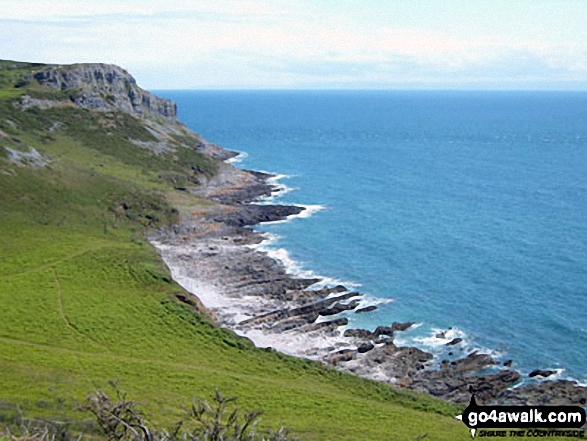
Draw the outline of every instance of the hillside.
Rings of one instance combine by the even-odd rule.
[[[434,440],[470,439],[467,429],[452,417],[460,408],[429,397],[349,375],[317,363],[255,348],[248,340],[216,326],[195,302],[179,302],[177,298],[189,296],[175,281],[146,238],[147,232],[175,223],[219,202],[207,198],[204,188],[234,184],[224,177],[230,153],[201,139],[177,121],[175,104],[140,89],[130,75],[118,67],[105,65],[54,66],[4,61],[0,63],[0,358],[0,425],[8,424],[18,405],[27,416],[80,421],[88,417],[75,409],[89,393],[113,380],[145,409],[152,423],[170,425],[182,415],[181,405],[189,403],[194,396],[209,398],[216,387],[226,395],[237,395],[243,408],[265,409],[262,424],[289,427],[299,439],[413,439],[424,433]],[[240,172],[231,173],[239,179],[254,180],[255,176]]]

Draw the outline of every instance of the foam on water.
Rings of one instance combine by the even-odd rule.
[[[520,382],[519,382],[510,388],[515,389],[532,384],[536,384],[545,381],[554,381],[558,380],[563,379],[571,381],[575,381],[579,386],[587,387],[587,384],[581,382],[569,377],[565,374],[565,369],[561,368],[555,368],[543,367],[542,370],[551,370],[555,372],[553,374],[545,378],[538,376],[531,378],[527,375],[531,372],[524,369],[520,370],[521,378]]]
[[[263,173],[271,174],[272,176],[267,179],[266,182],[271,185],[278,186],[280,185],[285,187],[285,184],[278,182],[283,179],[289,179],[295,176],[291,175],[283,174],[277,174],[266,172],[264,171]]]
[[[308,279],[320,279],[320,281],[312,285],[309,289],[317,290],[326,287],[330,287],[342,285],[348,288],[358,288],[360,284],[348,281],[344,281],[334,278],[320,275],[309,269],[305,269],[302,263],[297,261],[291,257],[289,252],[285,248],[277,247],[277,244],[281,236],[273,233],[263,232],[264,240],[258,244],[248,245],[249,248],[264,252],[271,258],[280,262],[284,265],[287,273],[296,277]],[[366,306],[373,304],[377,304],[390,303],[390,299],[374,299],[369,298],[369,302]],[[289,218],[300,217],[297,215],[293,215]],[[271,223],[267,221],[265,224]],[[332,295],[336,295],[334,292]]]
[[[236,329],[235,332],[252,340],[257,347],[265,348],[270,347],[288,355],[296,356],[305,358],[316,359],[318,355],[318,351],[323,351],[328,348],[335,347],[344,347],[348,345],[339,337],[332,337],[317,333],[312,334],[296,332],[288,332],[277,334],[266,332],[262,330],[254,329],[245,331]]]
[[[546,377],[550,380],[557,380],[562,378],[565,371],[565,369],[563,368],[554,368],[552,369],[555,373],[548,377]]]
[[[305,208],[300,213],[291,215],[286,218],[281,220],[273,221],[261,222],[262,225],[272,225],[288,223],[297,218],[307,218],[311,216],[320,211],[325,209],[325,207],[321,205],[290,204],[286,205],[300,207]],[[259,203],[272,203],[274,200],[264,200]],[[276,194],[271,197],[275,198],[281,196],[280,194]]]
[[[471,353],[476,352],[489,355],[498,362],[504,358],[504,354],[498,351],[477,345],[465,332],[460,329],[454,327],[450,329],[436,329],[428,330],[423,336],[419,328],[425,331],[426,327],[424,323],[416,323],[405,332],[396,333],[395,338],[395,342],[400,346],[414,346],[435,355],[434,364],[438,366],[442,359],[447,358],[451,360],[461,358]],[[453,346],[447,346],[447,344],[456,338],[461,338],[462,341]],[[491,370],[500,368],[498,364],[489,368]],[[436,336],[444,332],[444,337]]]
[[[252,203],[261,205],[272,204],[274,200],[287,194],[298,189],[290,187],[279,181],[283,179],[288,179],[293,177],[293,175],[279,174],[274,174],[270,172],[264,171],[260,171],[273,176],[266,179],[266,183],[270,185],[272,189],[272,193],[270,195],[261,197]]]
[[[421,345],[432,349],[447,346],[445,345],[455,338],[461,338],[464,342],[467,337],[465,333],[457,328],[453,328],[448,330],[432,329],[431,333],[426,336],[413,338],[417,342]],[[436,336],[444,332],[444,337],[438,337]],[[419,325],[422,326],[421,322]]]
[[[237,152],[239,153],[238,155],[228,159],[224,162],[231,164],[236,164],[241,162],[249,156],[247,152]]]
[[[313,204],[315,205],[293,204],[296,206],[304,208],[305,209],[298,214],[288,217],[288,219],[301,218],[307,218],[311,216],[320,211],[325,209],[325,207],[321,205]]]
[[[365,294],[361,293],[362,295],[359,306],[358,305],[357,309],[364,308],[370,306],[378,306],[393,303],[395,299],[388,298],[384,298],[376,297],[370,294],[366,293]],[[355,287],[360,285],[355,283],[350,285]],[[337,294],[332,294],[335,295]]]

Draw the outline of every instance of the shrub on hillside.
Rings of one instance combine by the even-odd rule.
[[[281,428],[277,430],[260,430],[258,424],[262,411],[244,411],[235,405],[237,397],[225,398],[217,390],[210,403],[204,400],[194,400],[188,410],[185,419],[175,424],[170,430],[153,427],[144,417],[134,401],[127,399],[126,394],[118,389],[115,383],[110,383],[116,393],[112,399],[104,390],[98,390],[89,396],[87,402],[81,406],[82,410],[90,412],[94,417],[99,432],[110,441],[293,441],[287,429]],[[20,412],[19,417],[13,422],[14,434],[7,428],[0,432],[0,441],[79,441],[84,437],[77,430],[73,430],[65,423],[40,420],[26,420]]]
[[[135,402],[126,399],[126,395],[115,387],[116,399],[112,400],[104,391],[100,390],[91,395],[83,408],[95,416],[97,424],[109,441],[173,441],[177,440],[190,441],[285,441],[292,440],[287,429],[281,428],[275,431],[271,430],[266,431],[258,430],[258,424],[262,411],[244,411],[235,405],[236,397],[224,398],[217,389],[211,403],[204,400],[194,400],[190,408],[185,421],[180,421],[170,430],[153,428],[144,418],[138,410]]]

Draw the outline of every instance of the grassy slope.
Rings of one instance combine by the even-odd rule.
[[[242,407],[265,409],[263,423],[274,425],[285,424],[301,439],[411,439],[428,431],[431,440],[470,439],[464,426],[451,418],[457,409],[440,401],[334,371],[315,363],[257,349],[230,332],[216,327],[189,307],[172,300],[182,289],[169,279],[168,272],[144,237],[146,225],[172,222],[177,216],[167,201],[197,204],[202,202],[179,194],[156,178],[159,170],[181,171],[196,161],[201,167],[213,167],[202,158],[187,151],[177,164],[167,157],[156,157],[126,141],[130,130],[134,137],[148,137],[136,119],[114,114],[99,116],[110,119],[109,136],[94,113],[74,109],[15,111],[8,101],[19,94],[6,75],[0,76],[0,130],[10,137],[0,137],[0,145],[25,150],[31,145],[51,159],[50,166],[41,168],[19,167],[7,163],[3,147],[0,151],[0,401],[20,405],[28,416],[84,419],[74,408],[93,388],[105,386],[108,380],[120,379],[120,386],[142,405],[154,423],[169,424],[181,416],[180,404],[187,404],[193,396],[208,397],[216,386],[226,395],[239,395]],[[46,132],[57,121],[64,123],[56,131]],[[132,208],[121,211],[123,202]]]

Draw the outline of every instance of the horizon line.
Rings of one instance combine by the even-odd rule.
[[[229,92],[233,91],[236,92],[301,92],[480,92],[484,93],[493,92],[505,92],[510,93],[521,92],[525,92],[582,93],[587,93],[587,88],[577,89],[570,89],[527,88],[442,88],[361,88],[317,88],[259,87],[196,87],[194,88],[145,88],[145,90],[167,92],[204,92],[208,91]]]

